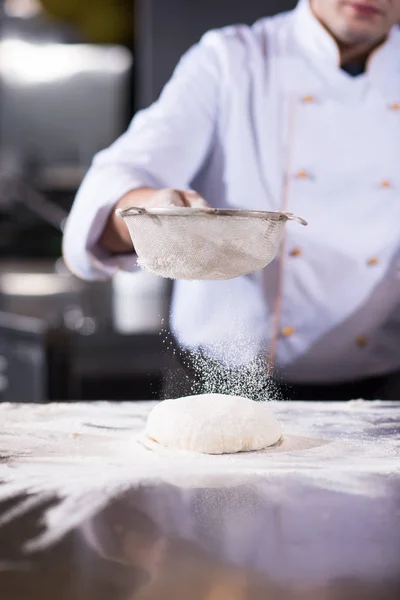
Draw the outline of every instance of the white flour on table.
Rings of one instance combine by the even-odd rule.
[[[155,403],[96,403],[87,404],[21,405],[0,404],[0,481],[0,501],[27,493],[31,494],[9,514],[2,517],[4,522],[57,494],[60,503],[46,512],[46,531],[42,540],[53,541],[100,509],[116,491],[144,483],[165,481],[174,485],[194,487],[231,487],[256,479],[272,481],[287,477],[298,477],[318,488],[370,496],[385,496],[387,478],[399,475],[400,444],[399,437],[400,403],[348,403],[344,404],[318,403],[272,403],[274,412],[284,428],[284,439],[281,445],[263,451],[231,455],[211,456],[164,450],[143,442],[143,432],[147,416]]]

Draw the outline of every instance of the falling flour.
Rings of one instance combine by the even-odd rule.
[[[176,342],[171,340],[166,330],[162,330],[160,334],[163,338],[166,350],[179,360],[184,369],[185,381],[183,385],[176,381],[171,384],[169,392],[174,397],[190,394],[218,394],[234,396],[242,396],[257,401],[284,400],[282,392],[273,378],[268,365],[268,351],[262,338],[261,334],[246,330],[244,324],[233,319],[229,323],[230,331],[218,334],[216,339],[199,349],[186,349],[178,348]]]

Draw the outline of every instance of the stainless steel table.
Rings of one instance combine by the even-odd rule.
[[[0,528],[0,587],[4,600],[63,598],[112,598],[206,600],[257,600],[262,598],[393,599],[400,596],[400,403],[356,402],[349,403],[275,403],[272,407],[284,426],[285,439],[282,445],[264,452],[221,457],[210,457],[158,451],[141,445],[143,424],[153,403],[93,404],[34,406],[0,405],[0,470],[3,524]],[[30,539],[29,554],[22,553]],[[40,518],[45,529],[37,530]]]

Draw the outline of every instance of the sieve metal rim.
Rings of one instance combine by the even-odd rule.
[[[204,208],[180,207],[151,207],[147,208],[135,206],[116,210],[117,216],[124,218],[132,216],[142,215],[159,216],[182,216],[180,217],[199,216],[211,217],[220,216],[227,216],[249,218],[247,217],[279,221],[286,220],[284,221],[292,220],[304,226],[308,225],[307,221],[289,212],[279,212],[259,211],[240,209],[226,209]]]

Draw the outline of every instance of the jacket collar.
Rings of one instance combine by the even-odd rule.
[[[317,58],[320,63],[326,65],[340,67],[340,56],[338,46],[333,38],[318,20],[315,16],[310,6],[310,0],[300,0],[294,12],[296,37],[307,54],[313,58]]]
[[[340,55],[338,47],[334,39],[318,20],[313,13],[310,6],[310,0],[300,0],[294,12],[294,29],[297,45],[301,46],[302,51],[306,56],[320,72],[324,78],[339,87],[346,86],[347,88],[351,87],[356,96],[363,91],[365,80],[380,87],[382,92],[392,100],[400,101],[400,31],[397,26],[393,27],[386,41],[373,52],[367,62],[366,77],[353,78],[340,70]]]

